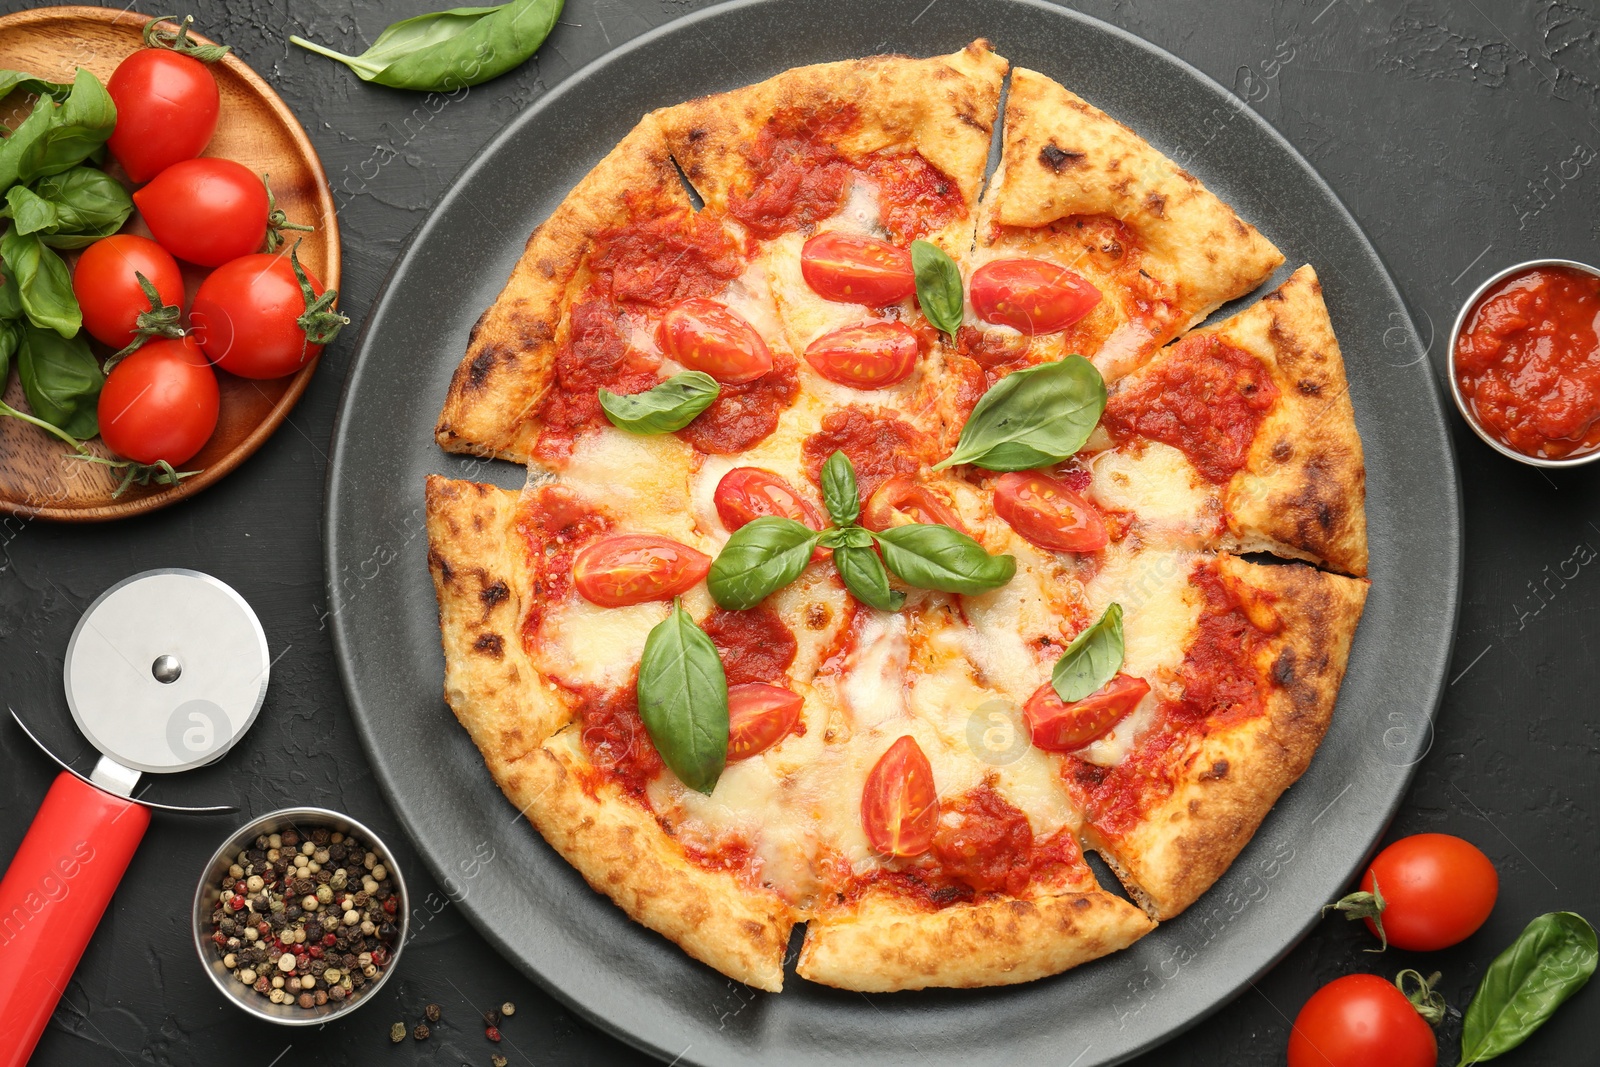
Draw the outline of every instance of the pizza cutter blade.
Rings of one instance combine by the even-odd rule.
[[[236,591],[214,577],[193,570],[165,569],[136,574],[102,593],[82,616],[68,644],[63,670],[67,700],[77,727],[102,755],[87,778],[66,767],[54,782],[0,883],[0,952],[8,962],[0,971],[0,1032],[18,1036],[17,1044],[0,1052],[0,1067],[25,1063],[149,824],[149,807],[131,799],[141,773],[172,773],[206,765],[223,756],[254,722],[266,695],[270,664],[264,632],[251,607]]]

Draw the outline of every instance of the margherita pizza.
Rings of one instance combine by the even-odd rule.
[[[945,58],[883,57],[793,69],[764,83],[648,114],[534,233],[505,290],[476,326],[436,429],[442,447],[529,464],[523,492],[434,477],[427,484],[428,527],[446,659],[446,697],[508,798],[598,891],[703,962],[758,989],[779,990],[793,926],[807,924],[795,971],[807,980],[863,991],[1020,983],[1126,947],[1194,901],[1224,872],[1280,795],[1304,771],[1328,725],[1367,588],[1363,461],[1337,342],[1310,266],[1228,320],[1199,327],[1217,307],[1258,287],[1283,261],[1275,247],[1190,176],[1117,122],[1037,72],[1012,70],[1002,130],[995,132],[1006,63],[983,40]],[[1102,855],[1125,891],[1099,885],[1083,850]],[[1002,161],[985,188],[984,167],[995,135]]]

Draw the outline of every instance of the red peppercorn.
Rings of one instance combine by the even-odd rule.
[[[311,958],[316,959],[321,959],[323,955],[323,948],[319,945],[314,945],[309,948],[308,953]]]
[[[236,894],[245,894],[249,892],[247,881],[241,880],[235,883],[234,890]]]
[[[383,902],[383,910],[388,914],[392,915],[396,913],[397,909],[397,904],[395,898],[391,896]]]
[[[281,955],[286,948],[280,938],[274,937],[272,943],[273,950],[275,955]]]
[[[322,944],[325,946],[333,946],[337,940],[337,936],[331,932],[324,935],[322,939]]]
[[[213,936],[213,940],[218,946],[226,946],[226,937],[219,929]]]
[[[490,1041],[497,1043],[501,1041],[501,1034],[498,1028],[494,1026],[490,1026],[486,1028],[485,1035]]]
[[[371,957],[374,963],[380,967],[385,964],[387,957],[387,952],[382,946],[371,949]]]
[[[241,895],[236,895],[230,898],[229,905],[236,911],[242,910],[245,905],[245,898]]]

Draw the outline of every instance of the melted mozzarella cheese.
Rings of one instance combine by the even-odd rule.
[[[1215,488],[1201,479],[1182,451],[1160,442],[1138,441],[1098,453],[1090,462],[1092,479],[1087,496],[1102,509],[1133,512],[1146,530],[1146,539],[1173,547],[1197,547],[1203,539],[1220,533],[1221,505]]]
[[[608,425],[579,436],[570,459],[560,472],[559,482],[607,512],[624,518],[627,529],[617,532],[649,532],[671,537],[697,547],[698,536],[693,527],[687,487],[693,449],[672,434],[634,435]]]
[[[838,688],[842,705],[853,731],[874,731],[894,720],[903,719],[908,711],[906,673],[909,655],[906,615],[899,612],[889,613],[863,607],[858,610],[854,646],[847,652]]]
[[[570,687],[593,685],[609,689],[625,685],[638,664],[650,630],[668,615],[669,605],[660,601],[615,608],[597,606],[573,594],[548,608],[540,626],[540,639],[535,655],[542,674]]]

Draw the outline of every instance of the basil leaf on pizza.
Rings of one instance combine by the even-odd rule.
[[[898,611],[905,603],[905,593],[890,588],[884,563],[872,546],[869,534],[866,545],[843,543],[834,549],[833,563],[846,587],[857,600],[882,611]],[[852,528],[849,533],[867,533],[859,528]]]
[[[953,593],[978,594],[1005,585],[1015,574],[1016,560],[1010,555],[991,555],[974,539],[948,526],[911,523],[878,532],[875,536],[887,568],[906,583],[921,588]]]
[[[1107,393],[1103,378],[1091,362],[1078,354],[1065,359],[1014,372],[988,390],[973,409],[962,430],[956,449],[932,469],[937,470],[964,463],[1001,472],[1028,470],[1066,459],[1078,453],[1098,423],[1106,405]]]
[[[821,470],[821,486],[825,505],[833,521],[841,526],[856,523],[860,513],[859,490],[853,466],[844,452],[835,450],[829,457]]]
[[[1069,645],[1057,662],[1052,673],[1052,685],[1062,702],[1070,703],[1083,699],[1106,685],[1121,669],[1124,659],[1123,612],[1119,603],[1111,603],[1100,619],[1077,636]]]
[[[939,247],[923,240],[915,240],[910,247],[918,303],[928,321],[941,331],[953,337],[962,324],[964,313],[963,283],[960,269],[950,256]]]
[[[642,393],[622,395],[601,387],[598,391],[599,403],[609,421],[620,429],[636,434],[647,435],[673,432],[684,428],[719,396],[722,387],[711,376],[699,371],[687,371],[678,374]]]
[[[728,689],[723,665],[712,641],[675,598],[671,614],[651,630],[644,647],[638,671],[637,700],[639,714],[652,741],[668,768],[689,788],[710,795],[725,765],[729,734]]]
[[[732,610],[752,609],[771,593],[794,581],[805,568],[821,534],[792,519],[776,516],[763,516],[752,521],[736,530],[712,564],[707,577],[707,588],[720,607]]]

